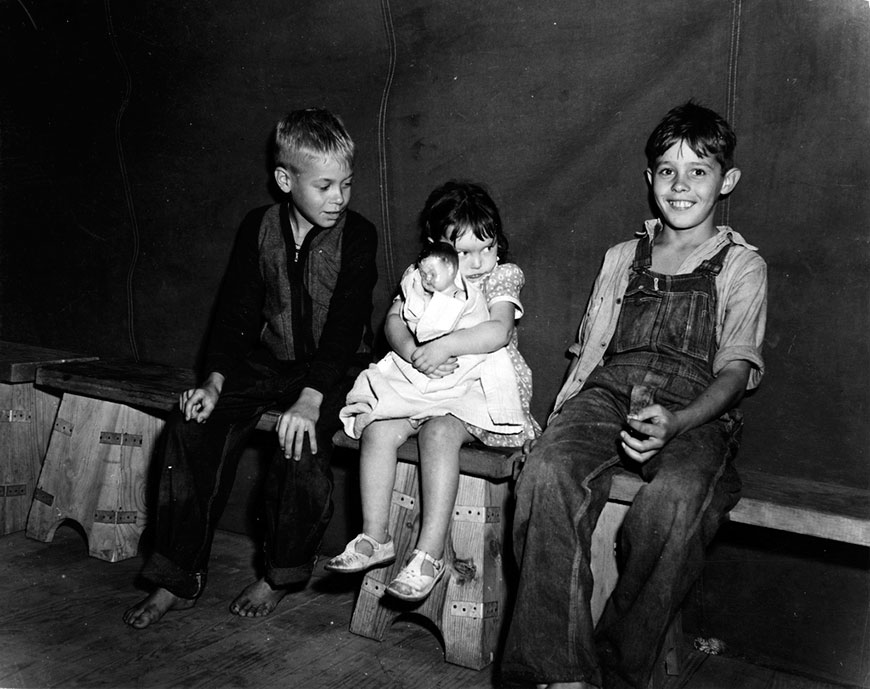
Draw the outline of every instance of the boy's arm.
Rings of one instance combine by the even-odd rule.
[[[210,332],[204,365],[206,374],[218,373],[226,376],[258,342],[260,332],[262,304],[265,297],[265,288],[259,268],[259,253],[258,240],[260,223],[267,208],[263,207],[250,212],[242,222],[220,290],[214,320]]]
[[[326,322],[299,397],[281,416],[276,427],[280,445],[283,449],[286,457],[297,461],[301,458],[305,435],[309,437],[312,453],[317,453],[316,426],[320,416],[320,409],[324,395],[345,376],[353,356],[357,353],[365,326],[371,317],[372,305],[372,294],[377,278],[376,258],[377,238],[374,226],[362,217],[349,212],[342,240],[342,257],[340,270],[330,302]]]
[[[645,437],[639,438],[624,430],[620,434],[622,446],[627,455],[638,462],[646,462],[656,454],[674,437],[719,417],[738,403],[744,394],[749,378],[751,366],[748,361],[731,361],[724,367],[709,386],[685,408],[672,411],[658,404],[653,404],[627,416],[629,426]]]

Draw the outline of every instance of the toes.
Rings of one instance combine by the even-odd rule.
[[[140,607],[138,606],[127,611],[124,616],[124,622],[130,626],[138,629],[142,629],[148,626],[154,621],[160,617],[160,615],[151,614],[156,611],[151,610],[147,607]]]
[[[261,617],[269,615],[274,610],[275,606],[268,603],[264,603],[256,607],[254,611],[252,616],[257,617]]]
[[[230,606],[230,610],[233,614],[243,617],[261,617],[269,615],[276,608],[278,603],[285,594],[286,590],[274,589],[264,580],[259,580],[245,589]]]

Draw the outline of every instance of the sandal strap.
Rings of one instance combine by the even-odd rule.
[[[408,563],[409,566],[417,556],[422,556],[423,561],[428,561],[434,568],[436,575],[444,566],[444,559],[437,560],[431,556],[428,552],[417,549],[412,550],[412,556]],[[422,573],[422,566],[421,568],[420,567]]]
[[[377,550],[381,546],[386,544],[377,543],[374,539],[363,532],[359,533],[349,545],[356,546],[360,541],[364,541],[368,543],[372,546],[373,550]]]

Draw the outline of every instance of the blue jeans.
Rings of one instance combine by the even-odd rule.
[[[619,432],[624,428],[633,384],[656,387],[656,402],[668,406],[684,406],[707,384],[679,366],[670,367],[655,355],[641,355],[635,360],[626,356],[624,365],[603,366],[592,375],[581,393],[567,402],[531,451],[517,481],[513,544],[520,570],[516,600],[502,663],[502,674],[508,682],[544,683],[558,681],[585,681],[600,687],[646,687],[668,626],[703,567],[704,551],[726,514],[739,498],[740,480],[731,463],[737,449],[740,421],[733,413],[676,437],[648,463],[639,466],[619,453]],[[618,538],[619,581],[595,630],[590,610],[591,591],[590,544],[595,525],[608,497],[612,476],[623,469],[639,473],[645,481],[628,512]]]
[[[141,574],[148,580],[183,598],[198,598],[205,584],[214,530],[230,496],[240,458],[261,414],[272,409],[283,411],[296,401],[307,372],[306,364],[276,361],[267,355],[248,360],[240,371],[228,377],[216,407],[205,423],[187,422],[177,409],[171,416],[165,428],[156,505],[151,521],[154,528],[154,549]],[[357,371],[353,370],[342,383],[324,396],[317,428],[318,454],[312,454],[307,438],[301,460],[287,459],[276,443],[263,485],[262,501],[265,530],[263,550],[267,580],[275,587],[305,582],[313,570],[321,540],[331,518],[333,481],[330,465],[333,433],[340,428],[338,413]]]

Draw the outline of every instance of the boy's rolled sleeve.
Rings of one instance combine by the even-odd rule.
[[[764,372],[764,362],[762,356],[762,347],[765,331],[767,307],[767,267],[763,259],[754,251],[745,249],[741,251],[733,250],[719,278],[724,286],[718,306],[718,349],[713,362],[713,372],[716,376],[728,363],[739,360],[748,361],[752,367],[746,389],[752,389],[758,386]]]

